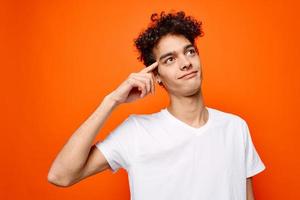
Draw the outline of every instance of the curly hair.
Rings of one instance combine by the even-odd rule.
[[[152,51],[162,37],[168,34],[177,35],[182,35],[190,41],[194,45],[195,40],[198,36],[202,37],[204,34],[202,30],[202,22],[197,20],[190,16],[186,16],[184,11],[175,12],[171,12],[167,14],[163,11],[159,14],[154,12],[151,16],[151,21],[147,29],[139,34],[139,35],[134,41],[135,46],[139,52],[139,56],[136,58],[140,61],[146,66],[150,65],[156,61]],[[198,53],[197,47],[195,47],[197,52]]]

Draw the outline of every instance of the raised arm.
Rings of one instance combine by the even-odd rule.
[[[48,181],[57,186],[66,187],[74,184],[87,177],[102,171],[110,167],[102,152],[92,144],[100,129],[115,107],[116,107],[122,103],[127,103],[146,96],[147,94],[154,92],[154,76],[152,72],[159,64],[156,62],[137,73],[131,73],[123,83],[115,90],[104,98],[100,105],[76,131],[72,135],[63,147],[53,162],[48,173]]]
[[[73,134],[61,150],[53,162],[51,167],[48,173],[48,181],[53,184],[57,186],[65,187],[73,184],[78,181],[82,178],[83,172],[87,170],[86,165],[89,164],[89,169],[93,168],[93,172],[99,172],[104,170],[108,168],[109,166],[106,160],[100,151],[96,150],[96,148],[92,147],[92,143],[96,136],[99,130],[103,125],[106,120],[112,111],[116,106],[115,102],[107,96],[106,96],[100,105],[89,117]],[[90,174],[92,173],[90,169]]]

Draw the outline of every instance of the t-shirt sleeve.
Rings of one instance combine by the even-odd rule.
[[[245,160],[246,172],[246,176],[247,178],[255,175],[261,172],[266,168],[259,155],[257,152],[255,147],[252,141],[251,135],[247,124],[246,121],[242,120],[244,137],[245,143]]]
[[[106,159],[112,170],[112,173],[116,173],[121,167],[127,170],[131,163],[133,159],[134,155],[134,144],[136,127],[135,126],[135,122],[131,115],[120,124],[113,130],[112,130],[104,140],[98,140],[95,145],[102,153]]]

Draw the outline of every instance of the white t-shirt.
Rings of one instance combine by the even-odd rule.
[[[247,124],[240,116],[207,107],[209,114],[208,120],[204,125],[199,128],[193,127],[175,117],[165,107],[158,112],[150,114],[132,114],[127,118],[102,141],[97,141],[96,145],[104,155],[112,169],[112,173],[116,173],[120,167],[124,168],[127,172],[129,181],[131,200],[246,200],[246,178],[256,175],[265,169],[265,166],[261,160],[253,144]]]

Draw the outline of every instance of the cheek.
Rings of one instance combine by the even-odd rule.
[[[158,66],[157,70],[161,78],[164,78],[169,74],[168,69],[167,69],[163,66]]]
[[[176,84],[178,84],[178,79],[177,81],[178,74],[176,72],[172,71],[168,72],[165,76],[167,78],[165,78],[168,82]]]
[[[158,65],[157,70],[157,71],[159,75],[163,72],[161,72],[161,67],[159,66]]]
[[[199,56],[195,56],[192,60],[193,64],[196,66],[200,66],[200,57]]]
[[[159,74],[162,79],[166,82],[174,82],[175,79],[176,81],[176,72],[175,74],[172,70],[162,69],[158,69]]]

